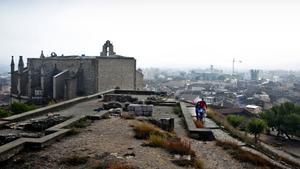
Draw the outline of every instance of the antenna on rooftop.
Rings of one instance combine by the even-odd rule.
[[[234,58],[233,57],[232,66],[232,77],[235,73],[235,64],[236,62],[241,63],[243,62],[241,60],[237,60]]]

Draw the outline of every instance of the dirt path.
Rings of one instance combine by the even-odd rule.
[[[123,158],[133,165],[141,168],[150,169],[181,169],[171,162],[172,156],[162,149],[158,148],[144,147],[140,145],[145,141],[135,139],[133,136],[133,132],[130,126],[131,121],[118,118],[113,118],[97,121],[96,121],[86,128],[78,135],[67,137],[63,139],[59,142],[55,143],[48,147],[39,151],[26,153],[26,152],[20,154],[13,158],[3,169],[24,168],[47,169],[70,168],[71,167],[60,163],[62,158],[72,156],[70,155],[87,156],[93,158],[107,152],[116,156],[119,158]],[[71,168],[85,168],[89,166],[94,166],[93,161],[89,161],[88,163],[83,165],[73,166]],[[126,159],[125,154],[132,154],[133,152],[136,156]]]

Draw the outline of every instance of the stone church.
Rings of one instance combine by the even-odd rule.
[[[64,100],[74,98],[74,97],[88,95],[107,90],[117,88],[124,89],[141,90],[143,87],[143,75],[141,70],[136,70],[136,60],[132,57],[126,57],[115,54],[111,41],[106,41],[99,56],[72,55],[68,56],[58,56],[53,51],[49,57],[45,56],[42,51],[39,58],[27,58],[27,67],[24,67],[24,64],[22,56],[19,57],[18,70],[15,70],[15,65],[13,56],[12,55],[11,68],[11,93],[12,101],[19,101],[24,102],[28,101],[41,102],[46,102],[50,100]]]

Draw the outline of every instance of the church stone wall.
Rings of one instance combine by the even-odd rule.
[[[63,99],[66,91],[65,90],[65,80],[68,76],[69,75],[69,71],[67,70],[64,71],[58,74],[53,77],[53,98],[56,99]]]
[[[135,83],[136,79],[135,75],[136,67],[136,60],[133,58],[125,58],[99,57],[98,60],[98,92],[104,91],[107,90],[114,88],[119,87],[122,89],[135,89]]]
[[[144,86],[143,74],[141,72],[137,71],[136,72],[136,90],[143,90]]]
[[[61,58],[46,58],[42,59],[34,58],[29,58],[28,61],[29,62],[33,78],[32,87],[33,93],[34,91],[34,87],[39,87],[40,85],[40,75],[41,67],[43,66],[45,74],[45,92],[49,94],[51,93],[52,89],[52,77],[56,74],[66,69],[68,69],[70,74],[71,75],[76,73],[81,64],[82,68],[84,72],[82,73],[84,74],[83,79],[85,85],[83,87],[86,95],[87,94],[92,94],[96,92],[97,92],[95,83],[96,79],[97,67],[97,63],[95,59],[73,59],[65,58],[67,59]],[[54,72],[55,68],[56,67],[59,72]]]
[[[71,99],[77,97],[77,79],[71,79],[67,81],[67,88],[66,95],[67,99]]]

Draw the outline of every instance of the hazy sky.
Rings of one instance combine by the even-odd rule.
[[[300,61],[300,1],[282,0],[233,0],[229,1],[223,0],[99,0],[0,0],[0,58],[2,64],[10,64],[10,55],[18,56],[23,55],[25,59],[29,57],[39,57],[41,49],[48,56],[53,50],[59,55],[83,54],[95,56],[99,54],[104,42],[109,39],[114,44],[116,53],[122,55],[136,57],[138,67],[209,67],[212,63],[216,67],[231,67],[233,57],[242,61],[242,63],[236,64],[237,68],[282,69],[299,69]]]

